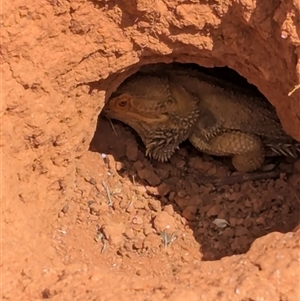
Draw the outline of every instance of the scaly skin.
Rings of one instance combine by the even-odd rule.
[[[112,96],[104,108],[104,113],[108,118],[116,119],[129,125],[139,134],[146,147],[146,155],[161,161],[165,161],[169,159],[181,142],[187,139],[199,150],[208,154],[219,156],[230,156],[234,167],[239,171],[253,171],[261,167],[265,157],[280,154],[296,157],[300,151],[300,144],[295,141],[284,132],[274,109],[268,102],[262,99],[248,95],[238,88],[234,88],[220,80],[212,78],[194,70],[185,70],[179,67],[161,64],[145,72],[139,72],[125,81]]]
[[[110,118],[119,120],[130,126],[136,131],[143,141],[146,147],[146,155],[162,162],[168,160],[177,148],[180,143],[187,139],[199,116],[198,104],[181,86],[171,83],[166,75],[161,77],[140,74],[140,75],[122,85],[113,96],[103,110],[105,115]]]

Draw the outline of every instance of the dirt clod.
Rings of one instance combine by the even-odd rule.
[[[196,215],[198,208],[196,206],[190,205],[191,206],[187,206],[182,212],[182,216],[189,221],[192,221],[196,219]]]
[[[158,232],[156,233],[160,233],[163,231],[167,229],[167,230],[174,231],[176,228],[176,224],[174,219],[168,212],[164,211],[162,211],[157,214],[154,219],[153,222],[154,229]]]
[[[122,246],[124,242],[124,237],[123,235],[126,231],[125,225],[121,223],[114,223],[112,222],[109,224],[102,225],[102,231],[106,238],[110,243],[112,245],[118,247],[118,246]]]
[[[219,204],[215,204],[214,206],[210,207],[210,208],[206,213],[207,216],[211,217],[215,217],[219,215],[219,214],[222,210],[222,206]]]
[[[139,169],[137,172],[139,177],[142,179],[147,181],[150,185],[154,186],[158,186],[161,182],[161,180],[152,169],[142,168],[144,169]]]

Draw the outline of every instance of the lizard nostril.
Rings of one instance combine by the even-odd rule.
[[[110,111],[110,108],[108,107],[104,107],[102,111],[104,114],[107,113],[111,112]]]

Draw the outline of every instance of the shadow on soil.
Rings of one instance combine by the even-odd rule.
[[[179,151],[171,158],[170,162],[162,163],[148,160],[144,155],[144,147],[140,139],[133,130],[119,122],[114,122],[114,131],[111,125],[106,119],[99,117],[97,129],[90,146],[90,151],[102,154],[111,154],[115,160],[121,162],[123,167],[118,171],[120,176],[129,178],[133,185],[151,186],[147,180],[143,180],[138,177],[138,168],[148,169],[150,174],[154,173],[160,178],[159,195],[152,196],[162,202],[162,207],[168,204],[172,204],[175,211],[187,218],[189,227],[193,230],[194,236],[200,246],[200,250],[203,255],[203,260],[217,260],[225,256],[247,252],[254,240],[269,233],[276,231],[284,233],[291,231],[296,227],[299,221],[299,205],[300,187],[293,185],[283,172],[278,179],[270,179],[262,181],[249,181],[242,184],[225,185],[217,187],[211,184],[202,185],[200,179],[211,173],[220,177],[232,173],[222,160],[203,155],[197,151],[188,143],[183,143]],[[247,85],[247,82],[233,71],[228,72],[228,68],[220,69],[216,71],[219,76],[229,76],[254,92],[258,93],[256,89]],[[138,148],[138,157],[135,161],[129,161],[126,155],[126,149],[128,142]],[[224,228],[217,227],[213,222],[217,217],[229,221],[230,225]],[[288,165],[291,163],[281,163],[281,165]],[[166,184],[170,189],[166,192]],[[138,161],[142,164],[134,164]],[[300,178],[300,174],[294,176]]]

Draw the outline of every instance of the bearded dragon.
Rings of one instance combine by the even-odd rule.
[[[168,160],[183,141],[187,139],[200,151],[211,155],[231,157],[233,166],[237,171],[246,172],[255,171],[261,167],[266,156],[282,155],[297,158],[300,154],[300,143],[296,141],[285,133],[278,118],[274,108],[264,97],[250,95],[243,89],[195,70],[184,69],[178,65],[157,64],[153,69],[149,68],[138,72],[123,82],[109,100],[102,111],[107,118],[119,120],[134,129],[141,138],[146,148],[146,155],[163,162]]]

